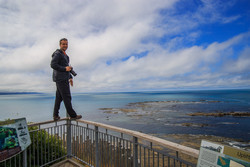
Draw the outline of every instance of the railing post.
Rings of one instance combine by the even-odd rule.
[[[27,149],[25,149],[23,153],[23,167],[27,167]]]
[[[99,141],[98,135],[99,131],[98,133],[98,126],[95,126],[95,167],[99,167],[99,150],[98,139]]]
[[[72,151],[71,136],[71,120],[67,120],[67,156],[69,159],[72,155]]]
[[[133,167],[138,167],[138,138],[133,136]]]

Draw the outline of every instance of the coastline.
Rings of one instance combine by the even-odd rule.
[[[102,113],[106,114],[106,119],[109,120],[115,117],[125,116],[138,124],[150,125],[149,129],[154,125],[160,129],[158,134],[167,134],[165,135],[161,135],[162,138],[169,138],[174,141],[180,140],[180,144],[186,142],[181,140],[181,136],[189,141],[191,145],[196,145],[203,139],[209,140],[210,139],[215,142],[224,142],[226,144],[236,146],[238,141],[244,144],[238,143],[241,147],[245,145],[249,145],[249,134],[246,130],[245,134],[242,127],[247,128],[249,124],[250,111],[240,111],[234,110],[227,106],[231,102],[218,100],[202,100],[197,101],[179,101],[175,100],[161,101],[156,101],[134,102],[118,108],[98,108]],[[146,133],[152,133],[148,129]],[[235,131],[239,131],[238,134],[234,134]],[[143,129],[140,131],[144,132],[144,130]],[[164,129],[168,127],[168,130]],[[234,145],[233,142],[237,142]]]
[[[250,90],[204,90],[202,91],[181,91],[137,92],[95,93],[82,93],[72,94],[74,106],[77,111],[84,116],[84,119],[96,121],[143,132],[149,134],[155,133],[160,134],[193,134],[221,136],[232,138],[236,141],[243,138],[243,141],[249,142],[250,134],[248,130],[250,127],[250,119],[246,116],[239,117],[230,115],[216,116],[190,116],[186,114],[199,113],[220,113],[241,112],[250,112]],[[5,94],[1,96],[0,104],[2,108],[2,119],[13,118],[26,117],[28,121],[35,121],[51,119],[54,100],[54,94],[39,94],[30,92],[30,94],[22,93]],[[61,116],[63,117],[65,113],[62,104]]]
[[[219,136],[207,135],[201,135],[183,134],[171,134],[163,135],[155,134],[151,134],[151,135],[165,139],[179,144],[193,148],[199,150],[200,148],[201,140],[207,140],[213,142],[219,143],[225,145],[250,151],[250,142],[245,142],[239,139],[223,137]]]

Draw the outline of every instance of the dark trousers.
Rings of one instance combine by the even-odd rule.
[[[57,86],[56,95],[54,108],[54,112],[53,114],[54,116],[58,116],[59,114],[60,105],[62,101],[63,101],[68,114],[69,114],[69,116],[73,118],[76,117],[76,113],[72,107],[71,98],[72,100],[71,95],[69,82],[67,79],[66,81],[56,82],[56,88]]]

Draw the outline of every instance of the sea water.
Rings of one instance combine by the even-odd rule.
[[[190,116],[187,114],[199,112],[205,113],[232,112],[243,112],[250,113],[250,90],[192,90],[187,91],[173,91],[135,92],[77,93],[72,93],[72,104],[77,113],[83,115],[83,119],[99,122],[139,131],[152,134],[201,134],[227,137],[239,139],[249,142],[250,138],[250,117],[243,117],[225,116],[221,117],[207,116]],[[26,117],[28,122],[39,122],[53,119],[53,109],[55,96],[54,93],[0,93],[0,120],[11,119]],[[65,118],[66,112],[63,103],[61,103],[60,116]],[[122,108],[129,109],[136,109],[138,112],[122,112]],[[117,112],[106,112],[107,110],[115,111]]]

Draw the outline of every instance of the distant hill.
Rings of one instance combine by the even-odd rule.
[[[10,95],[23,94],[41,94],[43,93],[35,92],[0,92],[0,95]]]

